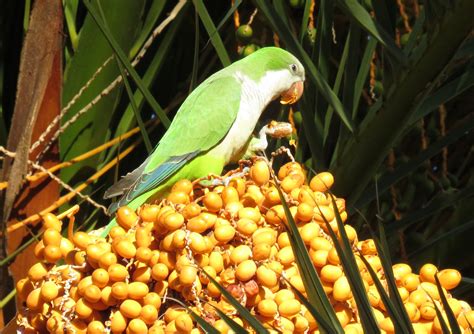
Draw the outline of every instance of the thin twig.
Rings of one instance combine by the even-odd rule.
[[[123,141],[140,132],[140,127],[135,127],[122,135],[118,136],[99,146],[68,161],[62,162],[47,169],[52,173],[53,173],[61,169],[74,165],[74,164],[87,159],[105,150],[110,147],[115,145]],[[163,111],[167,113],[174,108],[184,100],[184,96],[178,94]],[[34,182],[48,175],[42,172],[39,172],[34,174],[28,175],[24,179],[29,182]],[[145,123],[145,127],[151,125],[149,129],[150,131],[156,128],[156,126],[161,122],[157,119],[153,120],[150,120]],[[8,181],[3,181],[5,182],[0,182],[0,190],[5,189],[8,185]],[[4,158],[0,156],[0,162]]]
[[[103,144],[68,161],[56,164],[48,169],[49,172],[53,173],[61,169],[74,165],[74,164],[87,159],[124,140],[134,135],[140,131],[139,127],[135,127],[129,131],[119,136],[114,138]],[[31,175],[27,175],[25,179],[29,182],[34,182],[48,175],[47,173],[43,172],[38,172]],[[8,186],[8,182],[7,181],[3,182],[0,182],[0,190],[4,189]],[[150,120],[147,125],[148,125],[152,122]]]
[[[409,22],[409,18],[406,12],[405,7],[402,0],[397,0],[397,5],[398,5],[401,18],[402,18],[405,29],[408,33],[412,31],[412,29]]]
[[[99,204],[92,199],[88,196],[81,193],[77,190],[73,188],[59,178],[48,170],[42,166],[28,159],[27,163],[35,169],[37,169],[48,175],[51,179],[55,181],[64,188],[92,204],[94,206],[101,209],[107,214],[107,209],[102,205]],[[7,156],[11,158],[15,158],[16,154],[13,152],[9,151],[2,146],[0,146],[0,152]]]
[[[276,47],[280,47],[280,42],[278,34],[275,31],[273,34],[273,40],[274,44]]]
[[[76,195],[85,200],[94,206],[100,209],[106,214],[107,214],[107,208],[93,200],[90,196],[82,194],[81,192],[76,190],[66,183],[64,182],[58,177],[52,173],[42,166],[37,164],[33,162],[32,165],[34,168],[39,170],[48,175],[51,179],[55,181],[64,188],[70,192],[72,192]]]
[[[65,107],[61,109],[60,114],[56,116],[37,140],[33,144],[30,148],[29,152],[31,153],[35,149],[42,143],[45,141],[47,136],[59,122],[66,113],[77,101],[83,93],[92,83],[107,65],[113,58],[111,55],[96,71],[92,76],[86,83],[70,101]],[[36,160],[37,162],[41,157],[41,155],[46,151],[44,150],[38,156]]]
[[[315,0],[311,0],[311,2],[309,12],[309,17],[308,28],[310,29],[314,29],[314,16],[315,4]]]
[[[122,76],[117,76],[115,80],[113,81],[88,104],[80,110],[70,119],[57,130],[39,155],[40,156],[45,152],[49,150],[52,145],[63,132],[81,116],[91,109],[95,105],[101,100],[101,98],[109,94],[116,86],[122,82]],[[138,63],[144,56],[146,52],[156,38],[177,15],[186,3],[186,0],[180,0],[173,9],[170,13],[168,17],[153,31],[151,35],[147,40],[131,64],[134,68]]]
[[[247,24],[247,25],[251,25],[252,24],[254,19],[258,12],[258,9],[256,8],[251,15]]]
[[[125,157],[137,147],[141,143],[141,138],[132,144],[125,150],[121,152],[117,158],[112,160],[101,169],[95,173],[90,177],[83,183],[74,189],[74,192],[71,192],[61,197],[52,204],[38,213],[31,216],[21,221],[11,225],[7,227],[7,233],[12,232],[26,225],[38,222],[41,218],[44,215],[55,210],[62,205],[66,203],[75,197],[76,193],[81,191],[87,187],[90,184],[94,182],[103,175],[109,170],[117,164],[117,160],[121,160]]]
[[[102,168],[90,177],[83,183],[74,189],[74,192],[70,192],[67,194],[61,197],[51,205],[44,209],[40,212],[29,217],[24,220],[11,225],[7,229],[7,233],[14,231],[28,224],[38,222],[43,215],[53,211],[70,200],[75,197],[76,193],[75,192],[79,192],[86,188],[90,183],[94,182],[124,158],[141,143],[142,139],[140,137],[126,149],[119,154],[116,159],[113,159]],[[165,112],[170,110],[176,106],[183,98],[179,96],[171,102],[169,106],[165,108]],[[151,125],[150,130],[151,131],[159,124],[158,120]],[[8,152],[13,158],[16,153],[13,152]],[[125,134],[118,138],[123,139]],[[0,152],[2,147],[0,145]],[[134,130],[137,132],[140,130]],[[132,131],[131,129],[128,134]]]
[[[374,88],[376,81],[376,54],[375,51],[371,59],[369,74],[370,77],[369,82],[369,89],[370,97],[372,100],[376,100],[376,97],[374,92]]]
[[[155,38],[165,29],[167,25],[173,21],[184,6],[187,1],[185,0],[180,0],[173,9],[165,20],[163,20],[161,24],[153,31],[151,35],[144,44],[142,48],[135,58],[135,59],[132,63],[133,67],[142,59],[148,49],[151,45]]]
[[[240,25],[240,16],[237,8],[234,12],[233,16],[234,22],[234,26],[236,30]],[[232,6],[234,6],[235,2],[235,0],[232,0],[231,3]]]
[[[332,38],[333,44],[337,45],[337,37],[335,28],[334,23],[334,21],[331,26],[332,36]]]

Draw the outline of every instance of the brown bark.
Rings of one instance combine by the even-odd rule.
[[[31,145],[44,131],[48,125],[60,112],[62,72],[62,28],[63,14],[60,0],[36,1],[31,16],[30,24],[22,49],[15,107],[7,144],[7,150],[15,152],[15,159],[5,159],[1,173],[1,179],[8,182],[8,188],[2,193],[0,206],[2,207],[1,228],[3,232],[0,241],[0,259],[4,258],[22,244],[30,232],[28,226],[6,236],[5,229],[7,225],[13,223],[26,216],[36,213],[59,197],[59,186],[53,181],[45,179],[29,184],[24,184],[24,177],[29,167],[27,160],[34,160],[40,148],[30,155],[29,150]],[[13,287],[9,274],[13,276],[14,281],[25,276],[34,259],[31,246],[21,253],[13,263],[2,266],[1,271],[0,298],[6,296]],[[58,163],[58,153],[57,144],[45,155],[42,165],[46,168]],[[3,309],[3,321],[8,321],[15,309],[14,306]]]

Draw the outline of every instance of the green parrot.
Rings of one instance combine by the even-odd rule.
[[[246,151],[259,117],[270,102],[280,96],[283,104],[296,102],[302,95],[305,72],[301,63],[290,53],[280,48],[272,47],[265,47],[215,73],[198,86],[187,98],[180,107],[170,126],[150,156],[135,170],[125,176],[106,191],[104,198],[122,197],[109,207],[109,214],[113,213],[121,206],[127,205],[134,209],[169,189],[179,179],[195,179],[212,174],[221,174],[225,165],[239,160]]]

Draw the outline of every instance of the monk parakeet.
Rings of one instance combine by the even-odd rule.
[[[259,50],[210,76],[193,91],[182,104],[168,129],[150,156],[135,170],[127,175],[106,191],[104,198],[121,196],[120,200],[109,206],[109,213],[113,213],[121,206],[127,205],[135,209],[183,178],[192,179],[203,177],[211,173],[220,175],[225,165],[238,161],[246,151],[259,117],[270,102],[280,96],[283,104],[296,102],[302,95],[305,72],[301,63],[290,53],[282,49],[274,47],[266,47]]]

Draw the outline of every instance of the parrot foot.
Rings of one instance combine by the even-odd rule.
[[[203,180],[205,181],[209,181],[211,186],[218,186],[223,185],[227,187],[233,179],[237,178],[242,177],[248,174],[250,170],[250,168],[246,166],[241,169],[232,171],[224,176],[222,177],[213,178],[212,180]]]
[[[249,158],[253,156],[259,155],[264,156],[266,150],[268,146],[268,141],[267,136],[277,139],[286,137],[292,134],[293,130],[291,123],[272,121],[266,125],[262,127],[257,136],[252,138],[244,155],[244,158]]]
[[[256,155],[263,152],[267,149],[268,145],[268,144],[267,140],[254,139],[250,144],[249,149],[248,151],[251,152],[251,155]]]
[[[262,140],[257,137],[253,137],[255,138],[252,138],[245,153],[244,152],[243,158],[244,160],[248,160],[255,156],[257,156],[265,154],[265,151],[268,145],[267,139],[263,140]]]
[[[244,166],[239,172],[233,173],[223,179],[223,182],[225,186],[228,186],[232,180],[236,178],[243,177],[249,173],[250,172],[250,168],[248,166]]]
[[[213,178],[211,181],[211,185],[215,187],[215,186],[219,186],[225,184],[224,179],[218,178]]]

